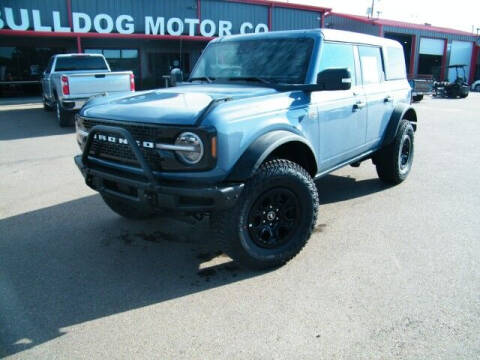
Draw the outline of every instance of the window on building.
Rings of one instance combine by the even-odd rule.
[[[347,44],[331,43],[325,42],[322,46],[322,54],[320,62],[320,67],[319,71],[331,68],[348,68],[351,74],[352,78],[352,85],[356,85],[356,76],[355,69],[354,52],[353,45]]]
[[[363,82],[365,85],[370,84],[376,84],[382,82],[385,78],[383,67],[383,63],[382,58],[381,51],[379,47],[367,46],[358,46],[362,73]]]
[[[85,49],[85,53],[94,54],[103,54],[107,60],[109,64],[112,71],[132,71],[137,79],[140,74],[140,67],[138,51],[137,49]]]

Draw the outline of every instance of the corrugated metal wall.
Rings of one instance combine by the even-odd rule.
[[[114,19],[120,15],[126,14],[134,17],[135,28],[135,32],[144,32],[145,26],[145,16],[151,16],[155,19],[158,17],[170,18],[177,17],[183,20],[186,18],[197,18],[197,0],[156,1],[146,0],[72,0],[72,12],[82,12],[87,14],[93,19],[94,16],[101,13],[107,14]],[[188,33],[188,26],[185,25],[184,34]]]
[[[372,24],[368,24],[363,22],[357,21],[343,17],[334,15],[328,15],[325,20],[325,27],[335,29],[350,31],[358,32],[373,35],[378,36],[380,30],[379,26]]]
[[[15,22],[18,26],[21,22],[20,13],[20,9],[28,9],[29,26],[28,30],[33,30],[33,23],[31,9],[40,10],[41,25],[46,26],[53,26],[53,22],[52,11],[59,11],[61,19],[61,26],[68,26],[68,15],[66,1],[64,0],[1,0],[0,2],[2,18],[5,22],[5,15],[4,8],[7,7],[12,9]],[[7,28],[6,24],[3,28]]]
[[[245,22],[251,23],[255,27],[258,23],[268,24],[268,7],[261,5],[244,4],[233,2],[229,2],[222,0],[201,0],[201,19],[210,19],[214,21],[218,24],[218,20],[227,20],[232,22],[232,33],[239,33],[241,24]]]
[[[272,10],[272,30],[282,30],[305,29],[319,28],[321,24],[321,12],[317,12],[295,9],[288,8],[274,7]]]
[[[392,32],[405,34],[416,35],[419,37],[439,38],[448,39],[450,43],[452,40],[471,41],[475,41],[475,36],[462,35],[458,34],[452,34],[434,31],[429,31],[417,29],[396,27],[388,26],[383,26],[384,32]]]
[[[99,14],[107,14],[114,22],[119,15],[129,15],[133,17],[135,33],[143,33],[145,29],[145,16],[152,16],[155,22],[157,17],[163,17],[166,21],[171,18],[179,18],[183,21],[187,18],[197,19],[197,0],[71,0],[72,12],[84,13],[88,15],[92,21],[92,32],[94,17]],[[251,23],[254,29],[258,24],[268,25],[269,19],[269,5],[263,5],[223,0],[201,0],[201,19],[209,19],[215,21],[218,35],[218,20],[232,21],[232,33],[239,33],[241,25],[246,22]],[[53,26],[52,11],[59,11],[61,15],[61,26],[69,26],[66,0],[1,0],[0,10],[4,19],[3,7],[12,8],[16,23],[20,23],[20,8],[28,10],[29,26],[28,30],[33,30],[33,24],[31,10],[36,9],[40,11],[42,26]],[[310,29],[320,27],[321,17],[321,12],[277,6],[272,6],[271,10],[272,30]],[[184,24],[184,34],[188,34],[189,24]],[[198,35],[198,27],[194,33]],[[115,25],[112,32],[116,32]]]

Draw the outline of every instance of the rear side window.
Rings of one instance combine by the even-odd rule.
[[[385,47],[384,51],[386,63],[386,79],[391,80],[406,79],[406,66],[405,64],[403,48],[398,47]]]
[[[332,43],[324,42],[322,46],[322,53],[320,63],[320,72],[327,69],[332,68],[349,68],[352,78],[352,85],[356,84],[354,53],[353,45],[347,44]]]
[[[61,57],[57,58],[56,66],[54,71],[65,71],[88,70],[108,70],[105,60],[101,57],[97,56],[71,56],[69,57]]]
[[[369,84],[374,84],[379,83],[384,80],[384,75],[382,58],[380,48],[371,46],[358,46],[362,72],[363,83],[366,85]]]

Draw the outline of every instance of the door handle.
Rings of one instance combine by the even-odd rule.
[[[366,102],[364,101],[359,100],[358,102],[357,100],[353,106],[353,111],[356,111],[365,107],[366,106]]]
[[[393,97],[389,95],[388,96],[384,98],[384,102],[386,103],[393,102]]]

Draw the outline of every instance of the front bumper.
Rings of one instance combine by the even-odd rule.
[[[114,127],[97,125],[90,130],[84,149],[83,155],[79,155],[74,158],[75,162],[85,179],[87,185],[100,193],[116,197],[128,202],[154,209],[185,213],[209,212],[227,209],[234,206],[243,190],[244,184],[239,183],[212,185],[192,185],[167,183],[154,176],[132,136],[126,129]],[[89,151],[96,132],[116,133],[126,138],[142,169],[142,176],[137,176],[99,166],[90,161]]]

